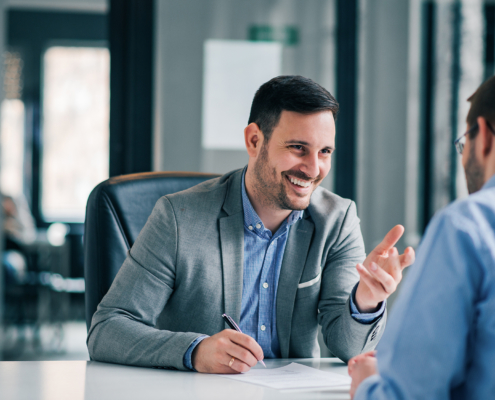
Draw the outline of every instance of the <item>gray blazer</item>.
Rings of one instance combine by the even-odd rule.
[[[191,343],[202,334],[213,335],[227,328],[221,316],[224,312],[236,320],[240,320],[243,271],[243,242],[244,238],[241,187],[242,170],[237,170],[184,191],[162,197],[157,203],[145,226],[134,244],[108,292],[94,314],[87,342],[90,355],[93,360],[142,366],[175,368],[184,371],[183,357]],[[324,340],[332,354],[346,361],[353,356],[375,347],[383,331],[386,316],[371,324],[361,324],[350,316],[349,294],[359,278],[354,266],[365,259],[364,245],[354,203],[321,188],[316,188],[304,218],[293,225],[290,230],[281,268],[276,303],[276,323],[282,358],[319,357],[320,351],[317,339],[318,322],[322,327]]]

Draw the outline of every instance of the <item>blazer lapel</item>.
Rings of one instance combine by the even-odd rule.
[[[282,264],[277,292],[276,305],[276,318],[277,330],[282,358],[288,358],[292,318],[297,288],[300,281],[307,257],[314,229],[314,225],[310,220],[305,218],[292,226],[290,230],[285,250]]]
[[[240,322],[243,278],[244,227],[244,220],[242,210],[241,188],[242,176],[242,170],[232,175],[232,180],[228,188],[223,208],[228,216],[219,219],[220,240],[221,244],[224,302],[224,312],[231,317],[238,323]]]

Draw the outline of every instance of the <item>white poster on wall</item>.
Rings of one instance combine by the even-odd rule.
[[[281,73],[282,44],[273,42],[259,42],[224,40],[206,40],[204,47],[204,66],[202,122],[202,146],[206,149],[240,150],[245,148],[243,131],[247,124],[252,101],[256,91],[262,84]]]

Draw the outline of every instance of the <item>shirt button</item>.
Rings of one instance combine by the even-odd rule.
[[[257,223],[259,224],[256,224],[256,228],[259,229],[261,228],[261,224]]]
[[[269,284],[266,282],[264,283],[263,284],[263,288],[266,288],[264,289],[268,288]]]
[[[248,226],[248,229],[252,231],[253,230],[253,226],[249,225],[251,226]]]
[[[266,326],[265,325],[261,325],[261,327],[260,327],[262,331],[265,331],[266,330]]]

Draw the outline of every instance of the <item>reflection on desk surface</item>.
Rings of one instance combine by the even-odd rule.
[[[42,361],[40,362],[0,362],[0,387],[2,398],[14,400],[23,399],[57,400],[62,399],[80,400],[109,399],[123,400],[130,399],[198,399],[203,400],[242,399],[350,399],[346,392],[313,391],[309,392],[285,393],[277,390],[225,379],[218,376],[188,372],[126,366],[89,361]],[[305,359],[265,360],[268,368],[281,367],[292,362],[296,362],[326,371],[347,375],[347,368],[345,364],[336,359],[329,358],[325,359]]]

